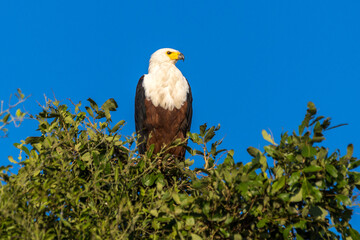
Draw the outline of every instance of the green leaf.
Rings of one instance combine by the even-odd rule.
[[[311,194],[315,199],[316,201],[320,201],[322,198],[322,194],[319,189],[313,186],[312,186],[311,190]]]
[[[294,229],[295,228],[305,229],[306,227],[306,220],[302,220],[293,225]]]
[[[274,140],[272,136],[268,133],[267,132],[266,130],[262,130],[262,135],[265,140],[273,144],[273,145],[277,145]]]
[[[236,188],[242,195],[246,195],[248,191],[248,182],[243,182],[239,183],[236,187]]]
[[[151,158],[152,155],[154,150],[155,146],[154,144],[151,144],[149,148],[146,153],[147,153],[147,157],[150,158]]]
[[[2,120],[3,123],[7,123],[8,120],[10,116],[10,113],[9,113],[5,115]]]
[[[312,121],[313,122],[308,125],[311,126],[316,123],[320,123],[318,122],[324,118],[324,116],[320,116],[318,117]]]
[[[303,135],[302,134],[305,128],[306,124],[306,123],[304,120],[301,125],[299,127],[299,135]]]
[[[23,146],[21,146],[21,150],[23,150],[29,157],[30,153],[30,152],[27,147]]]
[[[185,166],[188,167],[192,166],[194,164],[195,160],[186,159],[185,162]]]
[[[90,161],[91,159],[91,157],[90,152],[87,152],[83,155],[82,155],[81,159],[84,161]]]
[[[114,177],[116,183],[118,180],[119,174],[119,170],[116,166],[115,171],[115,179]]]
[[[306,115],[304,119],[299,127],[299,135],[302,135],[305,128],[305,127],[309,127],[309,122],[313,117],[313,115],[315,115],[317,110],[316,109],[315,105],[311,102],[309,102],[307,106],[308,107]]]
[[[352,162],[350,165],[349,170],[352,170],[358,167],[359,165],[360,167],[360,160],[359,160]]]
[[[95,119],[101,119],[105,117],[106,117],[106,116],[105,112],[100,110],[101,111],[97,111],[97,117],[96,115]],[[109,110],[108,113],[109,115]]]
[[[202,143],[202,141],[197,133],[189,133],[189,136],[191,140],[195,143],[200,144]]]
[[[172,197],[175,202],[175,203],[180,204],[181,204],[180,198],[178,193],[177,192],[173,192],[172,195]]]
[[[325,140],[325,137],[313,137],[312,140],[313,143],[317,142],[321,142]]]
[[[234,164],[234,160],[233,158],[234,154],[234,150],[230,150],[229,152],[228,150],[228,153],[225,159],[224,160],[224,164],[227,165],[232,166]]]
[[[260,159],[260,164],[262,165],[261,169],[263,173],[264,172],[265,173],[268,166],[267,164],[267,160],[265,156],[261,155],[259,161]]]
[[[95,101],[94,101],[90,98],[88,98],[89,103],[90,101],[91,108],[95,110],[97,113],[98,109],[99,111],[98,106]]]
[[[282,193],[278,195],[278,198],[285,202],[289,201],[290,199],[290,194],[288,193]]]
[[[268,145],[270,146],[265,146],[264,149],[266,153],[270,156],[274,158],[276,158],[276,154],[275,156],[276,152],[277,154],[276,147],[272,145]]]
[[[278,191],[283,187],[284,187],[285,183],[286,176],[283,176],[275,182],[272,186],[271,193],[272,191],[272,194],[276,193]]]
[[[111,130],[111,132],[116,132],[123,124],[124,126],[125,121],[126,120],[122,120],[118,122]]]
[[[292,186],[297,183],[298,183],[298,182],[300,178],[300,173],[301,175],[300,171],[298,171],[293,173],[292,173],[289,179],[288,183],[291,187]]]
[[[228,215],[227,218],[224,223],[226,225],[228,225],[232,223],[234,219],[234,217]]]
[[[107,120],[110,120],[111,119],[111,115],[109,109],[104,109],[105,116]]]
[[[262,228],[266,226],[266,223],[270,222],[265,218],[261,219],[256,225],[258,228]]]
[[[186,218],[185,225],[187,226],[191,226],[195,225],[195,219],[191,216],[187,216]]]
[[[157,176],[153,174],[148,174],[150,175],[146,175],[142,178],[142,182],[144,186],[148,186],[148,187],[153,185],[157,177]]]
[[[204,137],[204,143],[206,143],[210,141],[215,135],[215,133],[214,126],[210,128],[206,133]]]
[[[149,213],[154,216],[157,217],[158,217],[158,211],[156,209],[152,209],[152,211],[151,209]]]
[[[296,236],[296,240],[304,240],[304,238],[300,236],[301,235],[297,233]]]
[[[151,226],[156,230],[160,229],[161,225],[160,224],[157,220],[158,219],[154,219],[153,221],[152,219],[152,223]]]
[[[233,240],[243,240],[242,236],[239,234],[237,233],[233,235]]]
[[[351,202],[350,198],[346,196],[341,194],[337,194],[335,197],[338,201],[342,202],[344,206],[350,206],[352,202]]]
[[[253,157],[257,157],[258,153],[260,155],[262,155],[261,151],[253,147],[249,147],[247,150],[248,153]]]
[[[292,225],[291,225],[287,227],[286,227],[283,232],[283,235],[284,239],[289,239],[289,234],[292,228]]]
[[[308,110],[309,111],[313,114],[316,114],[316,110],[317,111],[314,103],[312,102],[308,102],[307,106]]]
[[[85,108],[91,117],[94,118],[94,114],[91,108],[86,106]]]
[[[76,104],[75,108],[75,112],[78,113],[79,111],[80,106],[82,105],[81,102],[81,101],[77,104]]]
[[[194,233],[191,233],[191,236],[192,240],[202,240],[202,238],[198,235]]]
[[[1,172],[4,171],[9,171],[9,169],[13,167],[12,165],[8,165],[6,166],[0,166],[0,170]],[[1,174],[0,176],[1,178]]]
[[[353,240],[357,240],[360,239],[360,235],[359,232],[351,227],[349,229],[350,235]]]
[[[284,169],[280,166],[279,165],[275,167],[275,177],[278,178],[279,178],[284,175]]]
[[[307,199],[305,198],[309,197],[310,194],[312,189],[312,185],[305,179],[304,178],[302,185],[302,195],[303,199]]]
[[[113,98],[111,98],[107,100],[101,107],[101,109],[103,109],[106,113],[107,109],[109,111],[114,111],[116,110],[118,106],[116,102]]]
[[[205,215],[208,215],[210,211],[210,204],[211,203],[207,202],[203,205],[202,210]]]
[[[337,178],[338,176],[338,172],[334,166],[330,164],[326,164],[325,166],[326,172],[328,172],[332,177]]]
[[[19,98],[22,99],[24,99],[25,96],[22,92],[20,88],[17,89],[17,90]]]
[[[311,165],[312,166],[305,167],[302,171],[305,173],[313,172],[317,172],[323,169],[321,166]]]
[[[309,145],[305,145],[302,149],[302,156],[305,157],[314,157],[312,156],[316,155],[317,152],[316,148],[313,147]]]
[[[74,124],[74,120],[73,120],[72,116],[68,115],[70,116],[65,117],[65,120],[64,118],[65,123],[72,124]]]
[[[20,109],[17,109],[16,114],[15,112],[16,116],[17,117],[19,118],[20,117],[22,113]]]
[[[230,233],[226,230],[228,229],[222,228],[220,228],[220,231],[223,236],[224,237],[228,239],[230,237]]]
[[[71,227],[71,224],[69,222],[62,218],[60,218],[61,222],[67,227]]]
[[[42,142],[44,139],[44,137],[27,137],[25,141],[26,144],[33,144]]]
[[[200,126],[200,136],[204,136],[205,132],[206,132],[207,124],[206,123]]]
[[[8,160],[12,163],[17,164],[18,162],[14,160],[12,156],[8,156]]]
[[[353,151],[354,149],[353,144],[349,144],[347,148],[347,151],[346,158],[349,159],[353,156]]]

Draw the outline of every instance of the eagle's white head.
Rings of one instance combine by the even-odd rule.
[[[177,67],[175,65],[178,60],[184,60],[184,55],[177,50],[169,48],[164,48],[158,50],[152,54],[149,63],[149,67],[148,74],[145,75],[143,85],[147,99],[150,99],[155,106],[160,106],[166,109],[172,110],[175,108],[179,109],[185,101],[189,90],[188,82]]]
[[[150,63],[155,62],[159,64],[164,63],[171,63],[175,64],[178,60],[184,60],[184,55],[180,52],[177,50],[169,48],[162,48],[153,53],[150,59]]]

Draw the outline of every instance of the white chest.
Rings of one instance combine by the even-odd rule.
[[[168,110],[172,110],[175,108],[180,109],[186,100],[189,90],[189,86],[185,78],[179,69],[174,65],[168,66],[158,67],[154,69],[144,76],[143,85],[145,90],[145,94],[146,98],[152,101],[155,106],[159,106],[163,108]]]

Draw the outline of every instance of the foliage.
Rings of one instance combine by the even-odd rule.
[[[251,162],[246,164],[234,161],[234,151],[225,151],[218,148],[221,142],[212,140],[219,127],[200,126],[200,133],[189,133],[189,139],[199,145],[198,149],[187,148],[192,156],[199,155],[205,160],[204,168],[189,170],[194,161],[189,159],[183,162],[175,161],[164,152],[155,155],[151,149],[143,156],[136,155],[135,136],[121,136],[124,120],[112,125],[110,113],[117,108],[116,102],[111,98],[100,107],[89,98],[90,106],[85,107],[86,111],[81,111],[81,103],[75,105],[73,113],[67,105],[51,100],[37,117],[41,136],[28,138],[20,144],[15,144],[27,158],[18,162],[22,166],[17,174],[10,174],[9,167],[1,167],[0,210],[0,236],[5,239],[199,239],[340,239],[334,232],[330,231],[333,226],[344,239],[359,239],[359,233],[349,225],[352,213],[353,190],[360,185],[360,173],[353,170],[360,164],[360,160],[352,156],[353,147],[349,144],[346,156],[341,156],[338,151],[331,153],[320,144],[324,139],[324,132],[330,128],[330,118],[316,117],[315,105],[309,103],[307,113],[299,128],[299,133],[283,133],[278,146],[270,135],[263,131],[264,138],[272,143],[263,152],[251,147],[247,150],[253,158]],[[217,163],[224,154],[223,164]],[[184,143],[176,142],[171,147]],[[273,164],[268,163],[272,158]]]
[[[16,102],[12,104],[11,102],[12,98],[12,94],[10,97],[9,102],[7,107],[4,107],[4,102],[5,101],[1,100],[0,105],[0,132],[1,130],[5,137],[6,135],[8,130],[6,126],[12,123],[13,123],[15,127],[18,127],[24,119],[25,115],[26,117],[26,113],[22,112],[20,108],[17,108],[15,112],[15,116],[12,112],[12,110],[25,101],[29,96],[25,96],[21,91],[20,89],[17,89],[17,94],[16,92],[15,96],[18,100]]]

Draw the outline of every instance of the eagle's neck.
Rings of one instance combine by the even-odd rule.
[[[187,81],[178,68],[172,63],[156,63],[150,62],[149,69],[149,73],[144,76],[143,86],[145,90],[145,94],[146,98],[152,102],[155,106],[159,106],[163,108],[168,110],[172,110],[175,108],[180,109],[186,100],[189,87]]]

